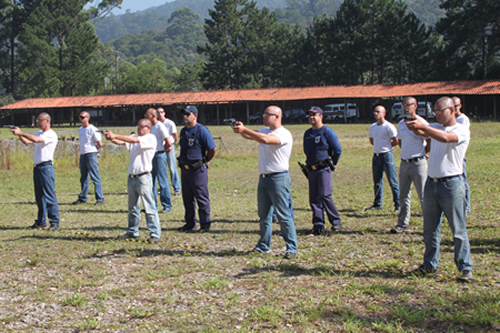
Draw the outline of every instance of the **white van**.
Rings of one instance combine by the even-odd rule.
[[[345,112],[345,104],[329,104],[324,106],[324,112],[323,121],[328,122],[328,121],[332,122],[335,121],[344,122],[344,113],[348,121],[351,122],[355,120],[359,117],[359,114],[356,103],[347,103],[347,112]]]
[[[432,110],[432,103],[430,102],[418,102],[417,114],[426,119],[434,118],[435,116]],[[397,102],[392,105],[391,112],[390,117],[391,115],[391,119],[395,120],[399,120],[404,113],[402,102]]]

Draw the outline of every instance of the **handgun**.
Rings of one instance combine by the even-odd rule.
[[[3,125],[4,128],[14,129],[18,127],[19,126],[13,125]]]
[[[109,130],[105,129],[99,129],[101,130],[97,130],[97,132],[105,134],[109,132]]]
[[[303,174],[304,174],[307,179],[308,177],[309,169],[307,165],[301,164],[303,163],[298,162],[299,165]]]
[[[405,122],[407,122],[412,121],[417,119],[408,114],[405,114],[401,116],[402,120],[403,118]]]
[[[226,118],[228,119],[224,119],[223,122],[225,125],[229,125],[229,126],[233,127],[237,126],[238,122],[235,118]]]

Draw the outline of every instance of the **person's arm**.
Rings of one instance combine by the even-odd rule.
[[[206,160],[207,164],[208,163],[212,160],[215,155],[216,151],[216,148],[214,148],[212,149],[207,151],[205,160]]]
[[[178,136],[177,131],[176,133],[172,133],[172,136],[174,140],[172,144],[176,144],[178,139]]]
[[[130,136],[118,135],[114,133],[110,132],[105,133],[106,138],[112,142],[118,145],[125,145],[125,143],[138,143],[140,142],[138,137],[132,136]]]
[[[18,136],[21,141],[25,144],[37,143],[41,143],[45,141],[44,140],[43,138],[39,136],[35,136],[27,133],[22,132],[19,128],[20,127],[15,127],[17,128],[11,129],[11,131],[13,134]]]
[[[458,142],[458,137],[456,133],[452,131],[450,132],[446,132],[442,130],[434,128],[428,125],[423,124],[416,120],[407,123],[408,128],[412,130],[415,134],[432,138],[440,142]]]
[[[98,148],[98,151],[101,147],[102,149],[103,144],[102,146],[102,141],[97,141],[95,146],[97,150]]]
[[[165,140],[164,147],[165,152],[170,152],[172,150],[171,143],[169,139],[170,138],[166,138]]]
[[[391,146],[393,147],[398,145],[399,143],[399,141],[397,137],[392,137],[391,140]]]
[[[256,141],[256,142],[264,144],[279,145],[281,144],[281,140],[275,135],[271,134],[270,135],[253,130],[246,128],[242,122],[238,122],[238,124],[233,127],[233,131],[240,134],[244,138],[250,140]]]
[[[372,137],[371,138],[370,136],[369,141],[372,146],[374,145],[374,141]]]

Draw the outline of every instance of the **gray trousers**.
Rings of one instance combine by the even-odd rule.
[[[398,218],[398,226],[406,228],[409,228],[411,197],[411,193],[412,181],[415,185],[415,186],[422,208],[423,204],[423,196],[425,184],[427,177],[427,163],[425,158],[415,161],[408,162],[401,161],[399,172],[400,200],[401,205],[400,208],[400,212]]]

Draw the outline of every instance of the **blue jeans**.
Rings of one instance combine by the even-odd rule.
[[[172,186],[175,192],[180,192],[181,190],[181,184],[179,175],[177,169],[177,163],[175,149],[174,150],[175,145],[173,144],[172,143],[172,148],[170,152],[167,153],[167,165],[170,172],[170,177]]]
[[[258,213],[260,221],[260,238],[258,243],[255,248],[261,252],[265,252],[269,251],[271,247],[272,229],[272,207],[274,206],[280,225],[281,233],[286,245],[286,252],[297,253],[297,236],[294,222],[289,204],[291,179],[288,171],[274,175],[264,177],[261,175],[259,180],[257,197],[258,201]]]
[[[466,200],[466,214],[468,215],[471,211],[470,191],[470,188],[467,176],[466,165],[466,160],[464,157],[463,166],[463,171],[464,179],[466,190],[465,198]]]
[[[81,192],[79,195],[79,199],[84,202],[87,202],[87,197],[89,189],[89,176],[94,185],[95,189],[95,198],[97,202],[104,202],[102,183],[99,172],[97,152],[92,152],[94,153],[89,153],[80,155],[80,159],[79,164],[81,176],[80,180],[81,186]]]
[[[453,238],[455,250],[455,263],[459,271],[468,270],[472,270],[473,266],[471,258],[469,241],[465,223],[465,190],[464,177],[461,175],[442,182],[434,182],[428,178],[426,182],[424,192],[423,218],[424,218],[423,234],[425,246],[424,261],[424,267],[431,269],[437,269],[439,261],[440,249],[440,233],[442,217],[443,213],[447,217],[448,223],[453,234]]]
[[[389,181],[392,191],[394,206],[399,207],[400,206],[399,195],[399,185],[397,181],[397,177],[395,165],[394,156],[392,151],[384,153],[378,155],[374,154],[373,156],[372,163],[372,169],[374,188],[375,195],[374,206],[381,207],[383,202],[383,175],[385,171],[388,180]]]
[[[145,211],[147,224],[151,237],[160,237],[161,231],[157,209],[155,205],[156,200],[156,196],[153,191],[151,174],[148,173],[141,176],[132,178],[129,175],[127,184],[128,198],[128,229],[127,233],[139,237],[139,226],[141,217],[140,212],[140,199],[142,199],[143,206]]]
[[[38,214],[36,222],[37,225],[47,225],[46,216],[47,214],[51,225],[58,226],[60,219],[57,198],[55,192],[55,171],[52,164],[48,164],[43,166],[34,167],[33,172],[34,189],[36,201],[38,208]]]
[[[152,170],[153,184],[152,186],[155,199],[155,207],[158,208],[156,197],[157,181],[160,188],[160,201],[163,209],[172,209],[171,195],[166,164],[167,157],[165,152],[156,152],[152,162],[153,168]]]

